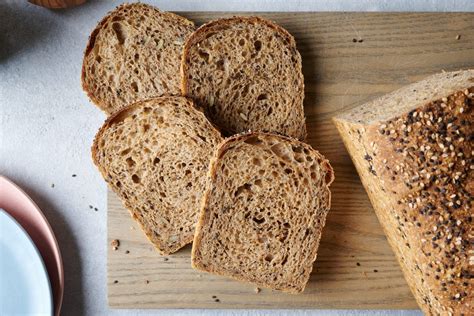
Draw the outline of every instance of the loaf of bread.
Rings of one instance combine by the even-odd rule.
[[[287,137],[264,133],[248,133],[231,137],[219,145],[210,164],[210,180],[202,204],[201,213],[194,240],[192,252],[192,266],[197,269],[255,283],[256,285],[294,293],[303,291],[311,273],[316,256],[321,234],[330,205],[331,194],[329,188],[334,178],[334,173],[328,161],[309,145]]]
[[[84,90],[95,104],[109,115],[128,104],[152,97],[168,94],[175,95],[180,95],[180,78],[179,74],[181,55],[185,40],[195,29],[193,22],[172,13],[162,12],[151,6],[139,3],[121,5],[104,17],[91,34],[85,52],[82,70],[82,85]]]
[[[203,113],[194,108],[192,101],[182,97],[160,97],[139,102],[124,108],[109,117],[97,134],[92,147],[93,160],[112,189],[121,199],[124,205],[130,212],[133,218],[137,220],[150,240],[162,254],[171,254],[192,241],[199,213],[200,203],[206,184],[206,177],[210,159],[215,148],[222,139],[219,133],[208,121]]]
[[[474,256],[473,213],[474,176],[473,145],[474,69],[438,74],[340,114],[334,120],[355,165],[389,241],[402,268],[405,277],[419,305],[427,315],[473,315],[473,278]]]
[[[303,140],[306,136],[306,129],[303,105],[304,91],[301,57],[297,50],[295,40],[286,30],[272,22],[258,17],[235,17],[213,21],[202,26],[187,39],[182,58],[182,93],[191,98],[204,109],[208,117],[227,135],[249,131],[263,131],[279,133]]]

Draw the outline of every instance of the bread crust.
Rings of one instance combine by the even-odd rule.
[[[101,165],[99,161],[99,156],[100,152],[99,147],[99,142],[102,138],[105,132],[114,124],[121,121],[136,109],[151,101],[165,102],[170,99],[181,98],[187,100],[187,104],[194,110],[197,110],[202,118],[207,121],[203,112],[194,106],[192,100],[188,98],[172,96],[168,95],[169,96],[163,96],[142,100],[120,109],[108,117],[95,136],[91,149],[92,160],[99,170],[102,176],[106,181],[109,187],[120,197],[120,193],[117,187],[111,184],[107,176],[107,172],[105,166]],[[194,240],[192,236],[184,240],[175,247],[170,249],[164,244],[157,239],[152,238],[152,235],[150,229],[144,226],[142,222],[138,220],[133,210],[133,206],[128,201],[121,198],[121,201],[124,206],[129,212],[131,216],[140,226],[143,231],[144,231],[147,238],[162,255],[168,255],[177,251]],[[221,134],[218,130],[212,127],[214,132]]]
[[[459,141],[468,128],[473,125],[472,102],[474,95],[474,72],[472,72],[472,83],[466,82],[466,88],[437,100],[431,100],[408,113],[369,124],[357,123],[357,117],[349,118],[345,112],[333,119],[356,167],[383,229],[401,267],[408,284],[422,310],[428,315],[468,314],[472,309],[473,284],[469,280],[468,265],[472,266],[466,246],[472,233],[472,198],[474,182],[472,169],[465,171],[472,163],[472,135],[466,137],[466,141]],[[454,112],[456,117],[449,123],[444,122],[446,117],[452,117]],[[450,175],[449,183],[444,181],[446,175]],[[453,124],[458,132],[452,129]]]
[[[211,21],[197,28],[186,41],[183,50],[180,69],[181,75],[181,91],[182,95],[190,97],[189,81],[186,76],[189,72],[189,65],[188,61],[191,47],[197,44],[203,40],[210,34],[217,31],[225,29],[235,24],[241,23],[254,24],[263,24],[272,29],[283,37],[287,43],[288,47],[292,47],[292,53],[299,56],[296,46],[296,42],[293,36],[285,29],[272,21],[256,16],[251,16],[247,17],[241,16],[235,16],[233,17]],[[294,135],[286,135],[304,141],[307,136],[304,112],[302,128],[300,131],[294,131]],[[302,96],[301,97],[301,107],[303,107],[304,93],[304,80],[302,80],[301,85]],[[301,69],[301,60],[298,65]],[[298,111],[301,109],[296,109],[294,110]],[[275,130],[274,133],[278,133]]]
[[[201,209],[199,218],[194,237],[191,255],[191,263],[193,268],[198,270],[232,278],[238,281],[249,282],[247,279],[236,274],[232,275],[218,269],[212,269],[212,267],[204,267],[201,263],[200,257],[197,250],[201,247],[202,239],[202,230],[206,220],[206,214],[205,210],[208,203],[212,185],[212,182],[216,179],[217,173],[217,164],[220,158],[235,144],[256,136],[277,136],[289,142],[294,145],[302,145],[310,149],[321,161],[320,165],[325,169],[327,175],[326,182],[327,188],[331,185],[335,178],[333,169],[328,160],[316,150],[312,148],[307,144],[301,142],[294,138],[282,135],[271,133],[249,131],[234,135],[223,140],[218,146],[210,162],[210,166],[208,172],[208,178],[207,187],[201,201]],[[276,288],[270,284],[256,281],[251,282],[261,287],[277,289],[288,293],[295,294],[305,291],[306,283],[300,288]],[[328,200],[328,209],[330,209],[331,203],[331,192],[328,190],[329,195]],[[312,262],[316,261],[317,252],[315,250]],[[326,221],[322,221],[321,230],[324,226]],[[309,273],[311,273],[313,267],[311,266]],[[316,248],[318,248],[320,239]]]
[[[91,33],[87,42],[87,44],[83,54],[83,61],[81,69],[81,85],[83,90],[91,101],[104,112],[109,115],[111,114],[107,109],[111,106],[106,101],[97,97],[94,93],[92,88],[88,84],[86,78],[88,74],[86,69],[87,65],[86,60],[87,57],[94,47],[96,40],[97,36],[104,26],[108,23],[124,9],[134,7],[141,7],[150,8],[154,10],[158,13],[164,15],[173,17],[175,19],[180,20],[184,23],[193,25],[194,27],[194,22],[187,19],[171,12],[164,12],[150,5],[143,3],[124,3],[119,5],[113,10],[109,12],[99,21],[97,25]],[[143,99],[149,99],[148,97]]]

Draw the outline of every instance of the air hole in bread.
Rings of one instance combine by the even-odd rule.
[[[121,157],[122,156],[126,156],[127,155],[131,152],[131,148],[128,148],[120,152]]]
[[[311,174],[310,175],[313,180],[316,179],[317,176],[315,172],[311,172]]]
[[[216,65],[217,69],[221,71],[225,71],[225,61],[223,59],[219,59],[216,63]]]
[[[258,179],[254,181],[254,184],[259,187],[262,187],[262,180],[260,179]]]
[[[199,56],[207,62],[209,62],[209,57],[210,57],[208,53],[204,51],[200,50],[198,52]]]
[[[267,115],[271,115],[273,111],[272,107],[269,107],[267,111]]]
[[[273,153],[284,160],[289,161],[291,161],[292,160],[291,153],[287,147],[284,143],[277,143],[270,148]]]
[[[239,196],[239,195],[245,191],[249,191],[251,190],[251,186],[253,185],[247,183],[243,185],[238,187],[234,194],[235,197]]]
[[[126,162],[129,168],[131,168],[135,166],[135,161],[130,157],[129,156],[126,160]]]
[[[207,138],[198,134],[197,136],[202,140],[205,142],[207,142]]]
[[[132,181],[136,184],[140,183],[140,177],[138,175],[134,174],[132,176]]]
[[[257,136],[253,136],[248,138],[244,141],[244,142],[251,145],[258,145],[262,144],[262,143],[261,139]]]
[[[268,99],[268,95],[266,94],[261,94],[257,97],[257,101],[265,100]]]
[[[160,158],[159,157],[155,157],[153,161],[153,164],[156,165],[160,163]]]
[[[131,86],[134,91],[134,92],[138,92],[139,91],[138,86],[136,82],[132,82],[131,85]]]
[[[255,49],[257,52],[261,50],[262,46],[262,42],[259,40],[258,40],[254,42],[254,45]]]
[[[258,158],[253,158],[252,161],[253,165],[260,166],[261,166],[261,160]]]
[[[265,222],[265,218],[263,217],[261,218],[253,217],[252,220],[259,225]]]
[[[245,44],[245,39],[241,38],[243,39],[240,39],[238,43],[239,43],[240,46],[244,46]]]
[[[116,22],[112,24],[112,28],[115,33],[116,36],[119,44],[122,45],[123,45],[126,38],[123,26],[119,23]]]
[[[120,183],[122,182],[118,181],[117,180],[116,185],[119,189],[120,188],[122,184]]]
[[[293,173],[293,170],[289,168],[285,168],[285,170],[284,170],[286,174],[290,174]]]
[[[273,255],[269,254],[267,254],[264,258],[265,261],[270,262],[273,260]]]

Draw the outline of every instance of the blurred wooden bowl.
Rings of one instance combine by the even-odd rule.
[[[29,0],[30,3],[48,8],[53,9],[61,9],[65,8],[72,7],[83,4],[86,0]]]

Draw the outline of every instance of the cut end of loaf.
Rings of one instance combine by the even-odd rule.
[[[362,105],[343,112],[336,116],[334,120],[344,120],[353,123],[367,125],[388,120],[394,117],[400,116],[417,108],[463,89],[467,86],[474,86],[474,69],[449,72],[445,72],[433,75],[423,80],[407,86]]]
[[[180,95],[180,87],[179,66],[183,46],[186,39],[194,30],[193,22],[172,13],[160,11],[152,6],[140,3],[121,5],[104,17],[91,34],[84,56],[82,71],[82,85],[84,90],[93,102],[106,113],[110,114],[127,105],[148,98],[167,94]]]
[[[183,54],[181,67],[182,77],[182,94],[192,98],[205,110],[208,117],[227,135],[243,132],[249,130],[279,133],[303,140],[307,136],[303,106],[304,92],[304,84],[300,54],[297,50],[295,40],[286,30],[272,22],[258,17],[234,17],[214,21],[201,26],[186,42]]]
[[[148,238],[162,254],[173,253],[192,241],[199,211],[200,203],[207,182],[206,177],[210,158],[214,149],[222,139],[218,131],[208,122],[203,113],[195,109],[191,100],[181,97],[160,97],[137,103],[122,109],[110,117],[96,135],[92,149],[93,160],[110,187],[120,198],[133,217],[141,226]]]
[[[192,254],[192,266],[197,269],[254,283],[260,286],[295,293],[303,291],[309,278],[315,260],[321,234],[330,205],[330,195],[329,186],[334,179],[334,173],[328,161],[308,145],[291,138],[265,133],[249,133],[234,136],[221,143],[216,151],[210,167],[210,181],[203,199],[201,213],[194,240]]]

